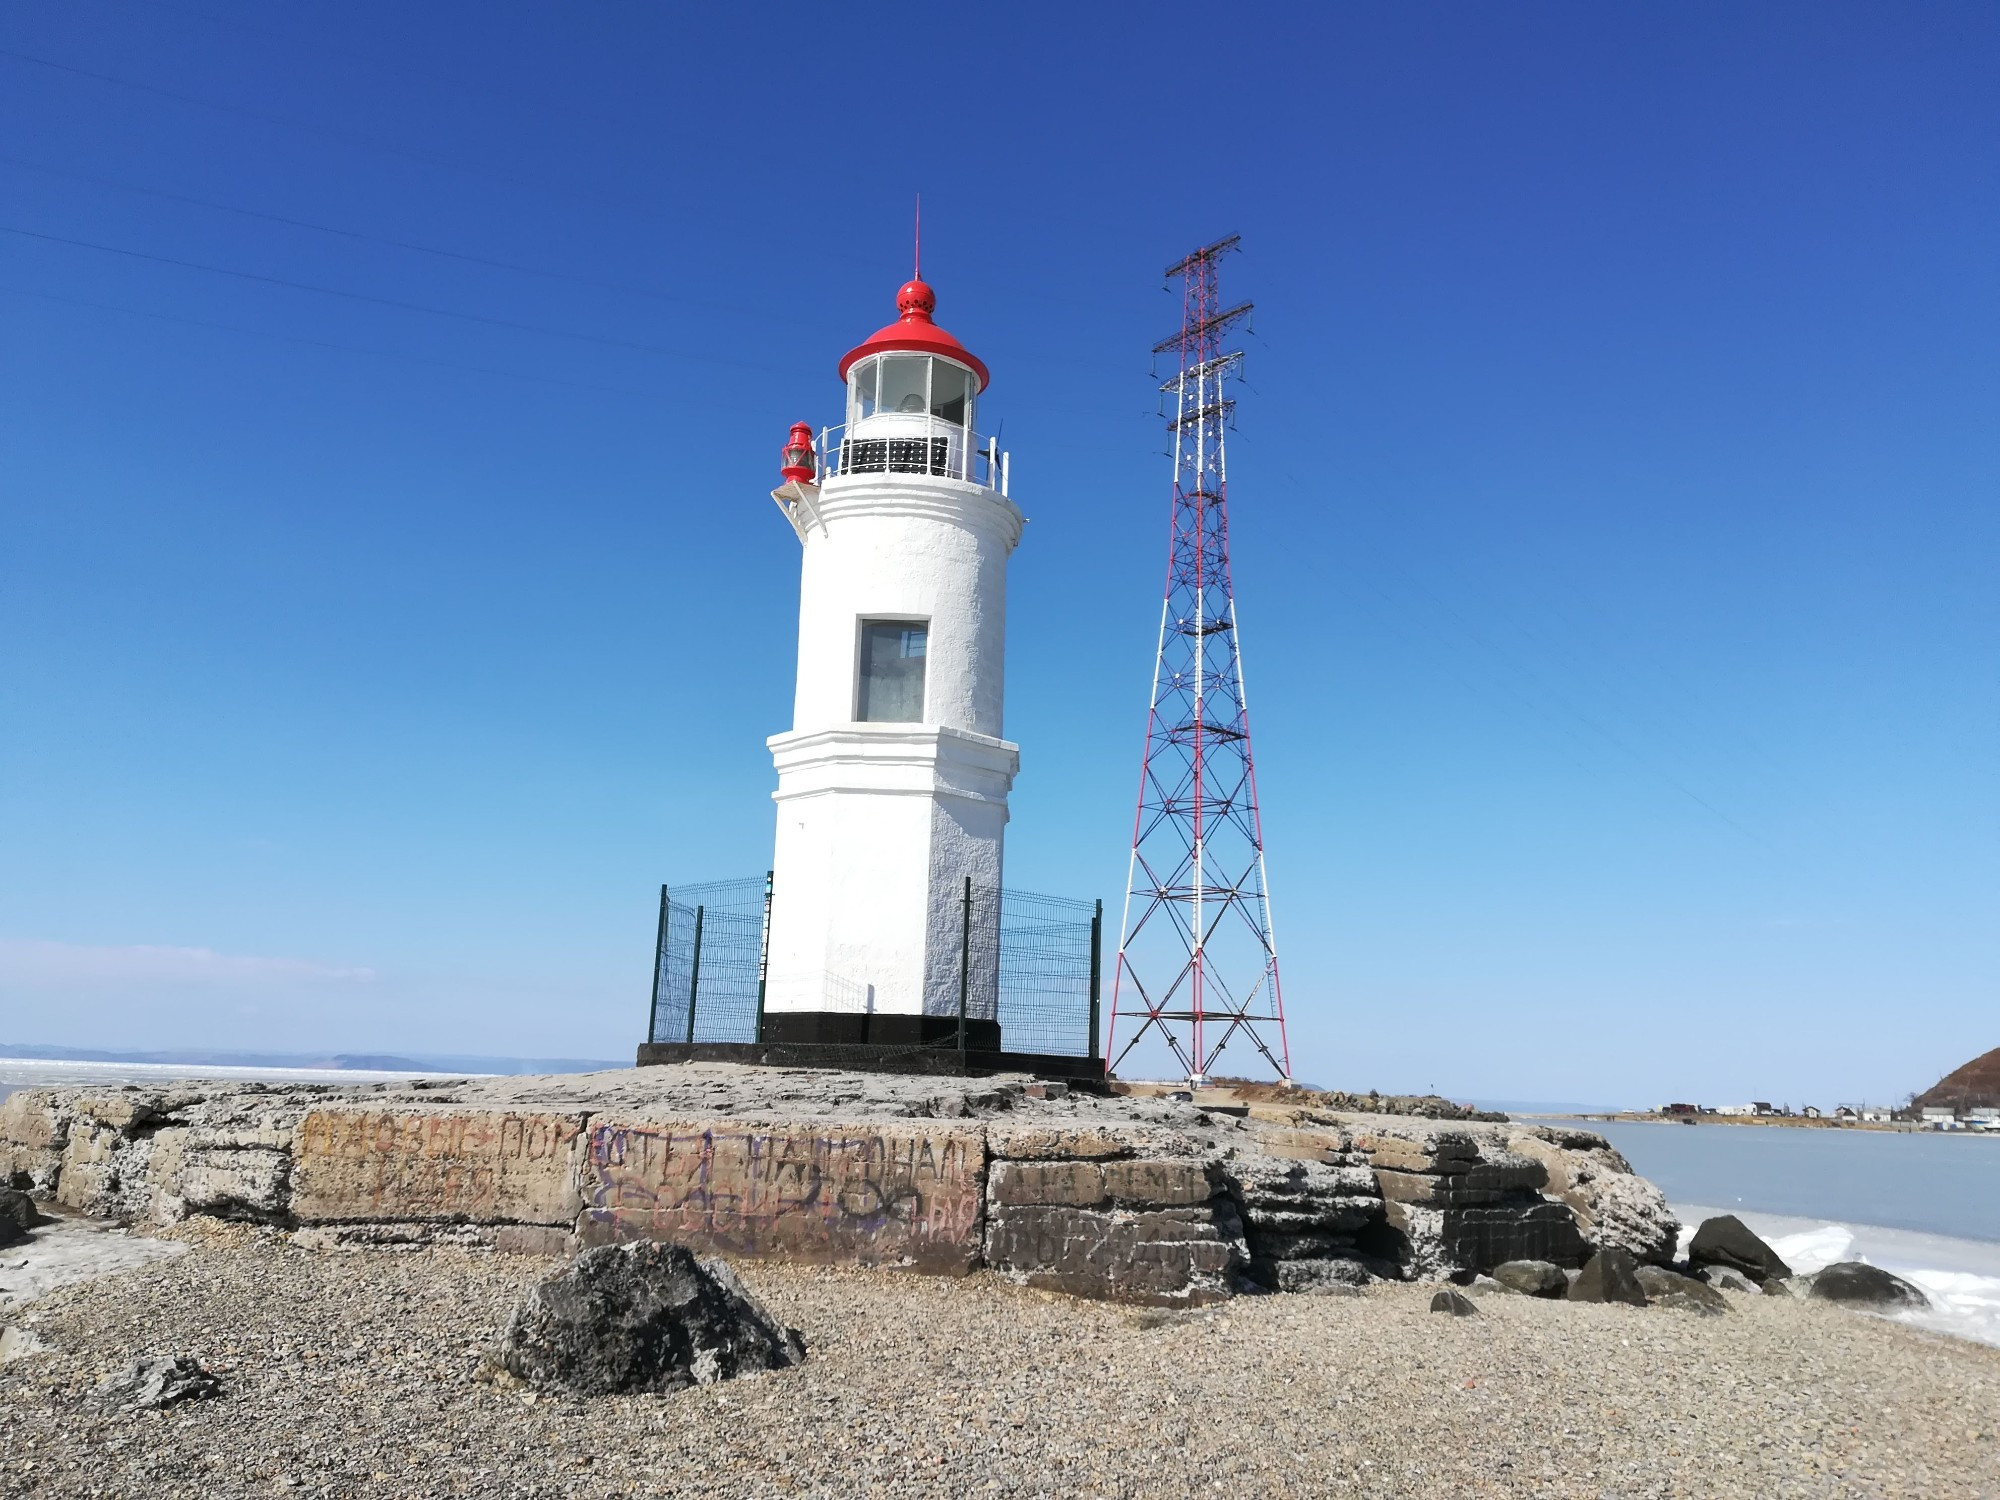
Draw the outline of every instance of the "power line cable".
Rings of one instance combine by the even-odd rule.
[[[464,79],[434,73],[386,58],[332,46],[320,40],[310,41],[240,19],[221,17],[164,0],[127,0],[213,25],[267,38],[314,56],[334,55],[372,66],[513,103],[524,100],[540,107],[555,110],[635,132],[649,129],[632,121],[578,107],[547,96],[501,90]]]
[[[111,253],[139,260],[214,273],[249,281],[317,293],[401,310],[454,318],[486,325],[655,354],[679,360],[695,359],[689,352],[617,337],[589,334],[486,315],[443,308],[282,278],[0,224],[0,232],[47,242]],[[699,355],[703,363],[799,377],[803,371],[733,359],[711,353]]]
[[[648,401],[663,402],[671,398],[661,393],[648,393],[615,386],[446,361],[394,351],[282,333],[15,287],[0,286],[0,291],[19,296],[205,328],[242,335],[397,360],[441,368],[632,397]]]
[[[539,191],[553,191],[572,197],[588,199],[599,195],[580,192],[569,184],[532,183],[446,157],[342,131],[335,128],[266,113],[242,106],[220,103],[129,78],[102,73],[7,48],[0,48],[1,56],[64,73],[155,95],[182,104],[241,116],[268,125],[325,136],[344,144],[401,156],[418,162]],[[627,200],[625,208],[647,208],[636,200]]]
[[[780,319],[737,306],[663,292],[654,289],[539,268],[485,256],[319,223],[43,164],[0,153],[0,164],[211,210],[488,267],[721,312],[740,317],[754,317],[796,328],[797,319]]]

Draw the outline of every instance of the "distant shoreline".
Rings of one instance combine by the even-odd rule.
[[[1828,1118],[1756,1116],[1667,1116],[1649,1112],[1595,1112],[1554,1114],[1517,1114],[1515,1118],[1526,1120],[1553,1120],[1558,1119],[1641,1124],[1755,1127],[1950,1135],[1958,1135],[1975,1138],[1985,1135],[2000,1139],[2000,1132],[1969,1130],[1938,1131],[1918,1122],[1842,1121]]]

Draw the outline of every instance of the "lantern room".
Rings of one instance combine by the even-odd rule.
[[[936,295],[926,283],[915,279],[898,290],[899,320],[881,329],[842,358],[839,371],[848,388],[846,422],[838,459],[838,473],[912,473],[973,480],[976,459],[991,457],[978,451],[975,424],[976,402],[989,381],[986,366],[932,319]]]

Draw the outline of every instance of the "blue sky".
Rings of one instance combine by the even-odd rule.
[[[838,420],[837,357],[892,314],[918,188],[939,318],[986,360],[1029,531],[1011,569],[1008,732],[1023,745],[1008,851],[1010,885],[1118,903],[1165,546],[1169,482],[1145,352],[1178,318],[1159,268],[1222,232],[1245,236],[1224,288],[1258,303],[1231,471],[1238,589],[1297,1072],[1327,1084],[1518,1098],[1888,1097],[2000,1042],[1994,565],[2000,450],[2000,12],[1983,5],[1235,7],[788,10],[85,0],[0,15],[0,851],[0,1041],[624,1056],[640,1035],[657,883],[762,872],[772,832],[767,736],[789,718],[798,546],[766,498],[788,424]]]

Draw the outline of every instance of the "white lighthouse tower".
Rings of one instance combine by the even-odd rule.
[[[897,292],[898,319],[846,354],[838,368],[847,390],[845,423],[813,440],[810,426],[796,425],[776,499],[803,545],[796,693],[792,729],[769,738],[779,782],[761,1042],[905,1044],[956,1037],[962,1005],[971,1048],[998,1049],[996,953],[984,926],[996,926],[1003,839],[1019,748],[1002,737],[1006,564],[1025,522],[1009,495],[1007,458],[974,430],[987,367],[933,320],[935,294],[918,279]]]

